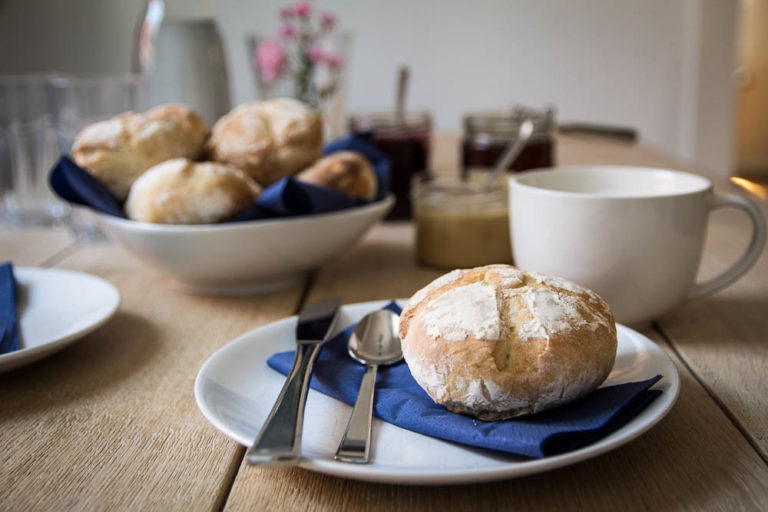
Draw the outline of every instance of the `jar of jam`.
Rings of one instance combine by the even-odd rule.
[[[527,118],[533,119],[534,129],[530,139],[517,158],[510,163],[508,170],[518,171],[555,165],[555,112],[553,108],[539,111],[516,106],[513,110],[506,112],[477,112],[466,115],[464,119],[464,133],[462,149],[462,176],[466,177],[472,171],[487,171],[493,169],[505,151],[518,135],[520,124]]]
[[[412,187],[412,195],[416,228],[416,239],[417,259],[423,264],[448,269],[473,267],[496,263],[512,263],[512,256],[509,223],[506,179],[489,186],[484,175],[476,175],[467,180],[452,176],[431,177],[423,174],[415,176]]]
[[[370,134],[376,147],[390,158],[391,164],[391,190],[395,196],[396,202],[387,219],[396,220],[412,218],[412,208],[410,194],[411,179],[418,173],[425,172],[428,167],[432,121],[428,112],[409,112],[399,116],[394,113],[353,114],[348,122],[351,133],[363,133]]]

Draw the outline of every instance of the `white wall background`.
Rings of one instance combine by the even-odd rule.
[[[348,111],[392,108],[396,70],[401,63],[409,65],[412,71],[409,105],[432,111],[438,129],[460,129],[462,115],[469,110],[503,107],[517,102],[534,106],[555,103],[560,119],[626,124],[638,128],[645,141],[699,166],[730,172],[733,156],[734,96],[731,77],[734,67],[738,2],[715,0],[393,0],[322,0],[314,6],[338,14],[341,27],[355,32],[348,91]],[[143,5],[140,0],[0,0],[0,72],[59,71],[128,71],[133,33]],[[229,53],[233,99],[239,103],[257,97],[245,48],[245,36],[250,32],[276,32],[279,26],[277,10],[286,3],[276,0],[218,0],[211,2]],[[186,2],[187,9],[198,9],[197,2]]]

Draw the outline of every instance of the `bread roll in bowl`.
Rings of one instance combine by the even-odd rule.
[[[296,178],[301,181],[323,186],[337,190],[350,196],[366,200],[372,200],[376,197],[377,189],[377,178],[372,166],[362,154],[352,151],[338,151],[319,160],[310,167],[299,173]]]
[[[307,167],[322,155],[323,131],[321,118],[315,110],[296,100],[284,98],[261,102],[253,102],[240,105],[215,123],[208,145],[211,160],[228,163],[241,169],[265,188],[285,176],[293,174]]]
[[[261,188],[239,169],[219,163],[206,162],[196,163],[186,159],[173,159],[152,167],[136,180],[132,187],[125,205],[126,214],[130,219],[143,222],[167,224],[200,224],[215,223],[232,217],[254,203],[261,193]]]
[[[72,149],[73,160],[97,178],[119,199],[125,199],[134,181],[147,169],[166,160],[180,157],[194,159],[201,155],[208,130],[206,123],[198,113],[184,105],[164,105],[140,114],[126,113],[105,121],[97,122],[86,127],[76,136]]]
[[[411,297],[401,313],[400,331],[405,359],[414,378],[433,400],[454,412],[468,414],[483,420],[499,420],[552,408],[585,395],[600,385],[612,370],[616,357],[617,337],[614,319],[606,303],[594,293],[566,280],[523,271],[509,265],[490,265],[467,270],[455,270],[437,279]]]

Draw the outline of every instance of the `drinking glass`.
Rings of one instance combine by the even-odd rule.
[[[68,210],[67,205],[56,198],[48,187],[47,176],[58,155],[53,127],[47,100],[47,77],[43,75],[0,76],[0,220],[5,224],[21,228],[25,227],[55,224],[64,221]]]

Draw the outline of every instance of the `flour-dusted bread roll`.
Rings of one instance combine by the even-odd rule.
[[[352,151],[340,151],[331,154],[319,160],[296,176],[298,180],[335,189],[350,196],[367,200],[372,200],[376,197],[377,189],[377,178],[371,165],[365,157],[359,153]]]
[[[302,102],[292,99],[285,98],[261,102],[261,112],[271,131],[275,150],[274,160],[283,171],[283,175],[293,174],[305,168],[316,160],[322,155],[323,143],[323,128],[322,119],[317,111]]]
[[[207,134],[207,125],[200,115],[190,108],[180,105],[167,105],[152,109],[142,114],[127,113],[86,127],[76,136],[72,149],[72,155],[75,162],[92,174],[103,183],[120,199],[125,199],[134,181],[147,169],[165,160],[181,157],[193,159],[198,158],[202,152]]]
[[[208,135],[208,127],[204,119],[194,110],[183,105],[173,104],[157,107],[135,116],[132,120],[132,129],[136,146],[142,155],[153,165],[172,158],[186,158],[194,160],[200,157],[204,150],[204,144]]]
[[[151,223],[174,224],[199,224],[214,223],[232,217],[253,204],[260,194],[260,188],[253,180],[238,169],[224,164],[208,162],[196,163],[184,158],[168,160],[149,169],[136,180],[132,187],[125,206],[127,216],[134,220]]]
[[[400,328],[404,357],[414,378],[433,400],[454,412],[468,414],[483,420],[497,420],[545,410],[581,397],[599,386],[612,370],[617,350],[617,335],[613,316],[605,302],[594,293],[562,279],[526,272],[507,265],[491,265],[467,270],[455,270],[437,279],[411,297],[401,315]]]
[[[132,149],[131,136],[129,125],[130,120],[134,114],[127,113],[107,120],[88,125],[76,135],[71,151],[73,160],[100,181],[116,196],[120,199],[125,199],[132,183],[146,169],[143,159]]]
[[[215,123],[208,143],[209,147],[209,158],[214,161],[225,162],[238,168],[249,175],[260,184],[265,186],[279,179],[282,174],[282,169],[273,163],[274,145],[270,129],[265,119],[261,114],[260,104],[255,102],[240,105]]]
[[[321,118],[316,111],[299,101],[285,98],[261,102],[254,102],[242,104],[220,119],[214,125],[209,143],[209,155],[212,160],[229,163],[243,170],[262,186],[268,186],[285,176],[293,174],[308,166],[322,155],[323,131]]]

